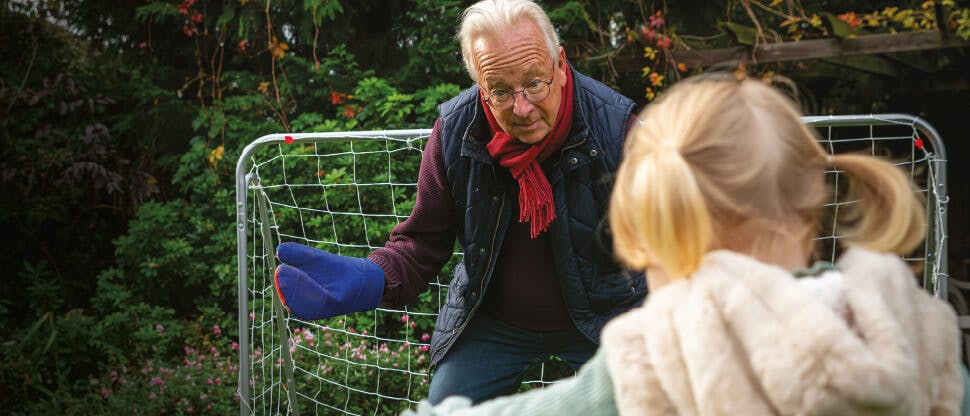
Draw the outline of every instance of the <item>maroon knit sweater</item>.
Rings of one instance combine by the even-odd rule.
[[[388,307],[400,307],[414,300],[428,285],[452,254],[457,231],[456,217],[453,198],[447,182],[440,144],[440,121],[436,121],[425,149],[419,170],[416,201],[411,215],[393,229],[386,246],[371,253],[368,257],[379,265],[385,273],[385,288],[381,304]],[[571,326],[571,321],[561,295],[547,232],[531,240],[529,224],[513,221],[504,239],[490,284],[486,291],[483,307],[495,317],[520,327],[541,331],[562,329]],[[516,205],[512,212],[519,212]]]

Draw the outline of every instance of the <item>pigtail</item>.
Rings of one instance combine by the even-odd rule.
[[[851,200],[862,200],[857,204],[848,206],[849,210],[844,216],[840,213],[840,225],[847,228],[844,237],[847,243],[857,245],[874,251],[889,252],[901,255],[909,254],[923,241],[926,222],[924,208],[916,195],[913,183],[899,168],[884,160],[861,154],[841,154],[832,156],[831,161],[834,168],[845,172],[849,181],[848,192]]]
[[[658,265],[662,266],[668,275],[674,278],[687,276],[698,268],[704,255],[707,251],[712,237],[711,219],[693,172],[687,161],[674,148],[650,149],[650,144],[641,143],[641,148],[627,149],[636,156],[626,155],[639,162],[633,163],[624,163],[619,170],[611,199],[610,214],[610,223],[614,238],[614,246],[618,259],[629,268],[639,270]]]

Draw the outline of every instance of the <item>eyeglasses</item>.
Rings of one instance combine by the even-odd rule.
[[[525,88],[513,91],[497,90],[488,95],[485,100],[494,110],[505,110],[511,108],[514,104],[515,94],[521,93],[526,100],[533,103],[539,102],[543,100],[549,95],[551,82],[553,82],[555,65],[553,68],[553,72],[550,79],[547,81],[539,79],[534,80],[524,86]]]

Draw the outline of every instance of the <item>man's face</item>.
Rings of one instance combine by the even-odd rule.
[[[492,109],[493,115],[500,126],[509,134],[524,143],[533,144],[541,141],[552,130],[562,99],[561,89],[565,81],[565,60],[561,58],[561,47],[559,66],[554,68],[553,61],[550,57],[543,36],[535,24],[528,20],[521,20],[501,33],[492,34],[480,37],[474,41],[472,46],[479,73],[479,85],[486,97],[495,91],[502,90],[507,92],[522,90],[528,84],[537,80],[547,81],[552,79],[549,95],[539,102],[529,102],[520,92],[513,95],[514,104],[509,108],[502,110]]]

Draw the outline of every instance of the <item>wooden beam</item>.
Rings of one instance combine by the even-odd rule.
[[[674,60],[689,67],[707,67],[719,64],[728,64],[740,62],[765,63],[818,59],[859,55],[866,55],[960,47],[970,47],[970,41],[944,37],[940,31],[923,31],[866,35],[842,39],[832,38],[760,44],[752,53],[752,48],[744,46],[707,50],[673,51]],[[643,58],[627,56],[616,58],[616,69],[621,72],[638,72],[645,62]]]

